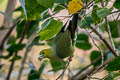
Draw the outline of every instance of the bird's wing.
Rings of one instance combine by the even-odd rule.
[[[76,34],[75,36],[76,33],[75,32],[77,27],[78,15],[79,14],[75,14],[72,19],[73,20],[70,20],[69,24],[66,30],[65,31],[66,23],[61,30],[54,38],[52,44],[52,49],[56,55],[60,58],[64,58],[69,56],[73,56],[75,41]]]
[[[62,32],[57,35],[54,39],[53,42],[52,47],[54,51],[59,58],[64,58],[70,56],[71,56],[72,50],[72,46],[71,33],[70,34],[69,30],[64,31],[66,32]]]

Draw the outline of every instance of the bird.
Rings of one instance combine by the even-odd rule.
[[[78,19],[78,14],[74,14],[72,18],[72,20],[70,20],[67,27],[66,28],[66,23],[63,27],[59,33],[52,39],[51,43],[51,47],[47,49],[44,49],[40,51],[40,56],[38,58],[40,61],[45,58],[51,59],[52,60],[59,61],[64,59],[68,57],[68,58],[71,62],[73,55],[73,54],[75,50],[76,36],[77,25]],[[65,22],[67,23],[69,21]]]

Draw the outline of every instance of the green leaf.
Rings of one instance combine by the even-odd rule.
[[[89,17],[86,17],[78,22],[78,25],[82,28],[89,28],[92,23],[92,18],[88,16]]]
[[[114,80],[113,75],[113,73],[111,71],[109,74],[104,80]]]
[[[110,14],[113,8],[107,9],[109,8],[101,8],[97,10],[97,15],[101,18],[103,18]]]
[[[40,36],[36,36],[33,41],[32,40],[31,46],[36,45],[40,45],[39,40],[40,40]]]
[[[119,31],[118,27],[120,27],[119,24],[120,26],[120,21],[113,21],[109,22],[111,33],[113,38],[115,38],[119,37]]]
[[[40,30],[44,30],[48,25],[49,27],[50,22],[51,24],[51,19],[49,19],[45,21],[41,26],[38,32],[40,32]]]
[[[85,34],[79,34],[77,37],[76,43],[76,47],[84,50],[88,50],[91,49],[92,46],[91,45],[88,40],[88,36]]]
[[[119,36],[119,26],[120,28],[119,24],[120,26],[120,21],[110,21],[109,24],[111,33],[113,38],[118,38]],[[106,27],[107,27],[106,23],[105,23],[101,25],[102,30],[105,32],[106,31]]]
[[[55,72],[65,68],[67,62],[63,61],[59,61],[51,60],[50,61],[52,68],[53,69],[49,71],[54,71]]]
[[[92,17],[93,23],[97,24],[103,21],[102,20],[100,17],[98,17],[96,9],[97,11],[98,7],[96,4],[93,8],[92,15]]]
[[[111,71],[115,71],[120,70],[120,56],[117,57],[111,62],[107,65],[106,70]]]
[[[11,35],[8,39],[8,44],[15,44],[16,40],[15,36]]]
[[[35,20],[40,18],[41,16],[40,15],[45,9],[46,11],[46,8],[42,6],[35,0],[25,0],[25,5],[27,13],[27,19],[30,20]]]
[[[36,30],[37,28],[38,30],[38,26],[39,22],[37,21],[32,21],[31,20],[30,25],[28,29],[26,35],[28,40],[29,36],[30,38],[31,36]]]
[[[14,11],[14,12],[21,11],[22,13],[22,9],[23,10],[21,6],[17,7]]]
[[[120,73],[118,72],[114,72],[114,79],[120,77]]]
[[[49,9],[44,10],[41,14],[40,13],[41,19],[45,19],[43,18],[46,17],[48,13]]]
[[[112,5],[120,11],[120,0],[115,0],[114,4]]]
[[[92,50],[90,57],[91,63],[93,63],[94,59],[95,60],[102,55],[101,54],[99,51],[95,50],[93,52]],[[93,67],[100,65],[102,63],[102,59],[101,59],[96,62],[98,63],[93,64],[95,66]],[[104,56],[104,62],[106,60],[107,56]]]
[[[56,12],[60,12],[58,11],[62,10],[66,8],[62,5],[58,4],[56,5],[55,6],[54,11]]]
[[[21,50],[25,47],[25,44],[13,44],[6,50],[10,53],[11,53]]]
[[[14,56],[13,58],[8,61],[14,61],[19,60],[23,57],[19,56]]]
[[[17,38],[20,38],[21,35],[25,24],[25,20],[23,21],[18,23],[16,30],[17,32]]]
[[[108,76],[103,80],[115,80],[119,79],[120,75],[120,73],[118,72],[109,72]]]
[[[31,70],[28,76],[28,80],[41,80],[41,75],[44,69],[48,62],[47,60],[44,60],[41,65],[38,71],[34,69]]]
[[[59,32],[63,26],[63,23],[59,21],[53,20],[55,19],[50,19],[50,21],[46,22],[42,25],[39,33],[40,33],[40,38],[41,42],[43,40],[48,40],[52,38],[58,33],[59,33]]]
[[[95,3],[99,3],[101,1],[99,0],[94,0]]]
[[[36,30],[38,27],[38,21],[33,20],[29,22],[31,23],[30,24],[26,34],[26,35],[27,40]],[[17,38],[20,38],[24,28],[26,21],[24,19],[23,21],[19,23],[16,29],[17,31]]]
[[[56,3],[61,3],[62,4],[67,3],[71,0],[56,0]]]
[[[14,52],[16,52],[23,49],[25,46],[25,44],[13,44],[6,50],[9,52],[8,55],[4,56],[0,56],[0,58],[8,59],[9,58],[12,56],[13,56]]]
[[[42,6],[46,8],[52,8],[53,4],[54,6],[55,0],[37,0],[38,3]]]

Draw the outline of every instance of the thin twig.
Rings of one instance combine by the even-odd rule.
[[[92,27],[90,27],[96,34],[103,42],[106,46],[113,54],[114,56],[118,56],[118,54],[116,52],[111,46],[108,42],[96,29]]]
[[[21,36],[19,41],[18,44],[21,44],[24,39],[26,33],[29,27],[30,23],[29,21],[26,21],[26,23]],[[13,70],[14,64],[15,64],[15,60],[12,60],[12,61],[9,68],[8,74],[6,78],[6,80],[10,80],[10,76]],[[13,58],[17,56],[18,52],[15,52],[13,56]]]
[[[97,45],[89,31],[86,29],[86,31],[91,39],[93,43],[96,47],[101,53],[102,61],[102,65],[104,62],[104,54],[101,48]]]
[[[71,79],[68,80],[74,80],[74,79],[79,79],[79,76],[81,80],[83,80],[83,78],[81,79],[81,77],[85,77],[85,76],[82,76],[84,74],[85,75],[85,72],[87,72],[87,74],[91,72],[91,70],[88,69],[91,69],[90,67],[94,64],[97,63],[97,61],[99,61],[101,59],[101,56],[98,57],[97,59],[93,60],[93,62],[78,72],[74,76],[71,77]],[[104,57],[105,55],[109,54],[109,51],[108,51],[104,54]],[[118,49],[120,45],[117,46]],[[87,75],[86,76],[87,77]],[[100,67],[101,67],[101,66]],[[90,71],[90,72],[89,72]],[[104,79],[103,79],[104,80]]]
[[[57,79],[55,80],[57,80],[63,76],[70,63],[69,59],[68,62],[66,66],[61,74],[62,75],[59,75]]]
[[[120,15],[120,13],[119,13],[116,19],[117,21],[119,19]]]
[[[35,37],[35,35],[33,34],[28,41],[27,45],[26,46],[26,50],[24,54],[24,56],[21,62],[21,66],[19,72],[19,74],[17,80],[21,80],[21,76],[24,68],[24,65],[26,61],[29,51],[30,53],[31,48],[31,44]]]
[[[15,20],[14,24],[10,27],[10,29],[5,36],[2,41],[0,46],[0,50],[3,50],[4,44],[5,42],[8,38],[12,32],[13,30],[17,25],[17,24],[21,19],[21,17],[19,17]]]
[[[113,49],[116,53],[117,57],[118,56],[118,52],[117,54],[114,43],[112,37],[109,24],[107,19],[107,15],[105,18],[105,20],[107,27],[107,32],[109,36],[110,43]],[[102,0],[100,0],[102,8],[103,6],[104,8],[104,1]]]
[[[106,60],[102,66],[98,66],[95,70],[96,71],[94,71],[89,75],[92,75],[98,72],[99,70],[103,68],[112,61],[113,61],[114,58],[109,58],[111,59]]]
[[[89,79],[101,80],[104,80],[102,79],[98,79],[100,78],[88,76]]]
[[[83,79],[87,78],[88,75],[90,75],[90,76],[94,74],[103,68],[115,58],[111,58],[111,59],[106,60],[103,64],[102,66],[98,67],[87,68],[85,71],[75,77],[72,77],[72,80],[85,80]]]
[[[109,14],[118,13],[120,12],[120,11],[114,11]]]
[[[116,51],[115,45],[114,44],[111,33],[109,24],[107,18],[108,17],[105,17],[105,21],[107,26],[107,30],[109,37],[112,48]],[[117,54],[118,56],[118,53],[116,52]]]

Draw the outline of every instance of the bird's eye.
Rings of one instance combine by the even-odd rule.
[[[42,58],[43,58],[44,54],[44,52],[42,52],[39,57]]]
[[[40,53],[44,55],[44,52]]]

